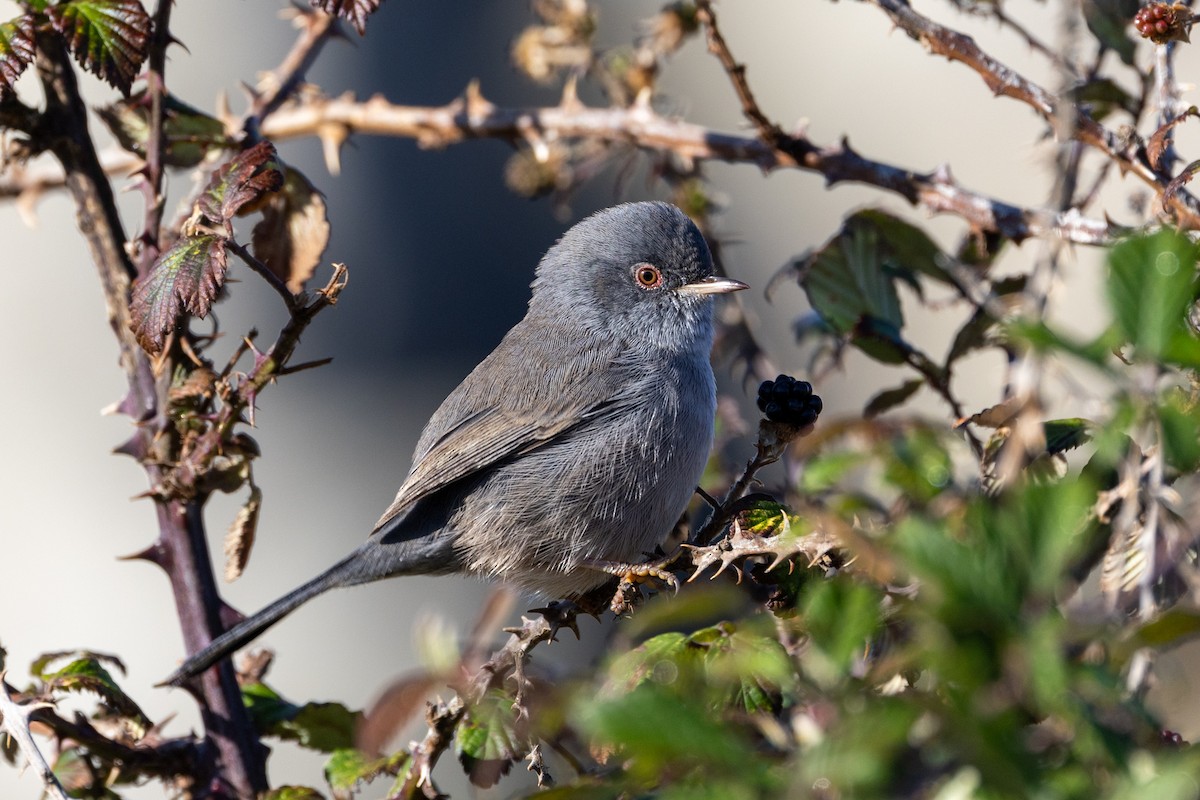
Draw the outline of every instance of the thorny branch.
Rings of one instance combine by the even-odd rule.
[[[38,774],[46,788],[47,794],[56,800],[67,800],[68,795],[41,753],[33,739],[29,727],[29,715],[43,704],[22,705],[17,703],[10,694],[9,686],[4,680],[4,672],[0,670],[0,729],[15,741],[29,763]]]
[[[315,136],[327,142],[327,153],[335,151],[348,136],[354,133],[416,139],[424,147],[441,148],[473,139],[497,139],[519,144],[526,140],[526,131],[533,128],[545,139],[566,139],[632,146],[647,152],[690,160],[753,164],[767,172],[782,169],[800,169],[823,174],[829,186],[844,182],[857,182],[892,192],[930,212],[957,215],[979,230],[996,233],[1018,242],[1028,238],[1049,235],[1078,244],[1101,245],[1112,241],[1113,227],[1105,220],[1087,218],[1074,209],[1059,213],[1023,208],[980,194],[959,184],[945,165],[925,174],[864,157],[844,140],[836,145],[820,146],[799,133],[789,134],[789,150],[803,154],[799,160],[755,137],[724,133],[691,123],[662,116],[643,103],[627,107],[587,107],[572,97],[557,106],[533,108],[500,108],[485,100],[473,84],[464,97],[440,107],[395,105],[380,97],[361,102],[348,95],[337,98],[317,97],[282,107],[262,121],[261,133],[273,141]],[[50,176],[38,176],[31,187],[18,173],[0,182],[0,197],[21,197],[26,190],[43,191],[56,185]],[[120,174],[128,169],[128,160],[114,157],[110,174]]]
[[[977,72],[993,93],[1023,102],[1034,110],[1059,134],[1069,133],[1060,129],[1060,104],[1054,95],[980,49],[971,37],[938,24],[917,12],[904,0],[865,0],[882,9],[896,25],[934,54],[962,63]],[[1148,163],[1142,151],[1134,144],[1128,143],[1080,110],[1072,107],[1069,135],[1096,149],[1118,164],[1122,171],[1132,173],[1162,196],[1172,176],[1156,170]],[[1168,206],[1183,228],[1200,229],[1200,202],[1191,194],[1180,192],[1171,196]]]

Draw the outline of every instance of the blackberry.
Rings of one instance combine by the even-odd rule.
[[[823,407],[822,399],[813,393],[813,388],[810,383],[781,374],[773,381],[764,381],[759,387],[757,397],[757,406],[769,420],[801,427],[814,424]]]

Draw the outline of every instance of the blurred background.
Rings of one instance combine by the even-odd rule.
[[[262,394],[254,434],[264,453],[254,473],[265,495],[256,548],[243,578],[226,588],[229,602],[252,612],[331,563],[365,537],[406,473],[419,430],[439,402],[523,314],[534,266],[543,252],[577,218],[618,201],[665,196],[665,188],[635,169],[630,178],[608,170],[573,196],[566,212],[549,200],[523,200],[504,187],[503,171],[512,149],[502,142],[476,141],[428,152],[409,140],[357,137],[343,151],[340,177],[327,174],[316,141],[285,142],[279,152],[326,193],[333,235],[325,260],[347,263],[351,281],[336,308],[321,315],[305,336],[298,360],[333,357],[332,365],[292,376]],[[9,682],[22,685],[29,662],[43,652],[84,647],[119,654],[129,668],[122,685],[156,721],[175,715],[166,732],[183,733],[198,719],[185,693],[152,688],[183,654],[168,583],[154,566],[117,559],[145,548],[156,536],[151,503],[132,499],[148,487],[138,465],[109,451],[129,435],[129,419],[99,413],[122,397],[123,383],[96,276],[64,193],[49,193],[36,206],[37,225],[27,226],[12,202],[0,210],[6,288],[0,303],[0,348],[8,389],[0,393],[7,442],[0,470],[0,643],[8,650]],[[843,135],[866,156],[922,172],[947,163],[963,186],[1020,206],[1042,207],[1051,195],[1053,151],[1041,121],[1023,104],[994,98],[972,71],[931,57],[868,4],[762,0],[717,6],[722,27],[765,111],[785,127],[804,124],[813,140],[834,145]],[[442,106],[478,77],[485,97],[500,106],[553,105],[561,87],[535,85],[512,68],[510,44],[534,18],[525,0],[488,3],[410,0],[383,4],[364,37],[331,43],[309,77],[331,95],[380,93],[394,103]],[[415,666],[414,630],[436,619],[464,634],[488,588],[467,580],[412,578],[330,594],[290,617],[260,640],[278,652],[270,680],[286,697],[366,705],[396,676]],[[808,355],[793,344],[790,324],[807,306],[793,281],[764,296],[770,277],[792,257],[829,239],[849,211],[871,204],[926,222],[897,198],[851,184],[827,190],[821,177],[793,170],[765,176],[753,166],[712,164],[706,172],[724,209],[714,219],[728,273],[754,287],[737,297],[780,370],[804,376]],[[224,92],[237,113],[246,105],[240,86],[279,63],[295,36],[277,1],[180,0],[172,29],[187,48],[173,48],[166,78],[175,95],[208,112]],[[745,130],[740,108],[721,68],[696,38],[668,63],[660,81],[663,109],[723,132]],[[253,326],[267,343],[285,319],[277,296],[232,258],[232,297],[216,311],[230,344]],[[1053,72],[1020,38],[941,3],[919,2],[917,9],[976,36],[985,50],[1049,88],[1058,85]],[[1070,252],[1054,305],[1068,328],[1096,332],[1100,255],[1086,249]],[[858,413],[867,397],[903,378],[852,354],[844,370],[819,385],[829,415]],[[629,43],[659,2],[598,3],[601,45]],[[996,403],[998,356],[975,358],[956,387],[974,410]],[[283,745],[271,762],[272,782],[322,785],[321,758]],[[596,622],[586,620],[582,645],[569,640],[537,651],[539,664],[564,670],[603,641]],[[916,342],[940,354],[961,310],[947,309],[945,318],[910,320]],[[32,800],[42,792],[37,776],[0,765],[0,797]],[[1058,7],[1053,4],[1013,4],[1025,25],[1053,43]],[[214,552],[244,497],[216,497],[207,515]],[[1096,208],[1121,222],[1136,221],[1123,186]],[[1032,240],[1003,257],[1001,270],[1019,270],[1045,251]],[[946,248],[956,248],[964,223],[944,217],[927,225]],[[89,76],[84,78],[94,105],[111,102],[115,95]],[[121,200],[129,224],[140,218],[140,195],[128,193]],[[1183,665],[1165,666],[1188,694],[1194,679]],[[950,422],[946,407],[929,397],[916,408]],[[1200,75],[1192,47],[1180,59],[1181,76]],[[1183,125],[1179,149],[1195,154],[1195,133]],[[168,218],[190,179],[173,181]],[[1200,729],[1182,719],[1173,726],[1190,740]],[[27,101],[39,95],[29,75],[19,85]],[[1,2],[2,20],[17,14],[15,3]],[[138,796],[161,796],[155,785]]]

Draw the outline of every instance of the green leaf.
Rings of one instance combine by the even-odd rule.
[[[869,419],[878,416],[883,413],[902,404],[920,389],[925,383],[924,379],[912,379],[897,387],[879,392],[870,399],[864,409],[864,416]]]
[[[1200,464],[1200,414],[1195,406],[1189,402],[1182,392],[1175,391],[1168,393],[1158,407],[1158,414],[1161,425],[1165,460],[1174,468],[1183,472],[1194,472]]]
[[[898,330],[904,324],[898,296],[893,282],[883,271],[878,233],[867,227],[846,228],[812,256],[802,274],[801,282],[811,304],[840,334],[852,334],[866,318],[876,319]]]
[[[522,757],[531,748],[526,735],[518,729],[512,697],[500,691],[492,690],[467,710],[455,733],[455,747],[460,762],[474,785],[482,787],[492,786],[509,770],[513,761]]]
[[[370,759],[357,749],[346,748],[333,751],[325,766],[325,776],[330,786],[339,794],[351,792],[360,782],[370,782],[382,774],[394,776],[400,774],[406,770],[411,760],[410,754],[406,751],[401,751],[382,758]]]
[[[205,160],[209,155],[232,146],[223,123],[168,94],[164,99],[163,106],[164,115],[163,132],[165,143],[164,161],[169,167],[193,167]],[[144,157],[150,129],[150,98],[143,89],[130,97],[97,109],[98,115],[124,149]]]
[[[754,501],[740,512],[738,516],[742,529],[751,534],[764,536],[774,534],[789,523],[786,509],[776,501],[767,499],[762,499]]]
[[[1044,434],[1046,441],[1046,452],[1053,455],[1071,450],[1091,440],[1093,425],[1089,420],[1078,418],[1050,420],[1043,423]]]
[[[313,0],[313,5],[327,13],[336,15],[349,21],[360,35],[364,35],[367,18],[379,8],[382,0]]]
[[[800,479],[800,490],[805,493],[815,493],[830,490],[852,470],[869,459],[866,453],[851,451],[842,451],[817,455],[806,463]]]
[[[318,265],[329,241],[330,229],[323,196],[299,171],[287,167],[282,190],[271,195],[264,206],[262,219],[253,229],[252,244],[255,255],[294,293],[300,293]]]
[[[151,27],[151,19],[138,0],[72,0],[49,7],[48,12],[52,25],[63,36],[70,51],[80,64],[127,95],[134,79],[137,75],[146,56],[146,46]]]
[[[279,191],[284,185],[284,175],[274,145],[265,140],[237,155],[226,164],[213,172],[209,182],[196,204],[197,209],[215,226],[221,226],[231,233],[232,229],[230,221],[237,213],[250,211],[245,207],[259,200],[265,195]]]
[[[161,351],[168,335],[175,329],[184,311],[203,317],[207,315],[213,301],[224,282],[227,266],[227,252],[224,238],[209,233],[193,237],[182,237],[172,247],[162,254],[146,274],[135,282],[130,307],[132,328],[141,346],[153,355]]]
[[[111,675],[97,659],[92,657],[85,657],[72,661],[57,671],[42,676],[48,689],[53,690],[73,692],[91,692],[97,694],[120,715],[135,723],[141,733],[151,727],[151,722],[140,708],[117,684]]]
[[[1113,247],[1109,254],[1108,294],[1119,332],[1132,346],[1134,359],[1156,361],[1163,357],[1173,339],[1185,330],[1185,315],[1195,297],[1195,273],[1198,247],[1181,234],[1165,229],[1150,235],[1126,239]]]
[[[1082,9],[1086,25],[1095,38],[1105,47],[1115,52],[1126,65],[1133,66],[1136,49],[1136,45],[1129,35],[1130,23],[1140,4],[1139,0],[1083,0]]]
[[[951,486],[953,480],[952,463],[948,452],[933,432],[923,429],[918,429],[901,436],[894,437],[883,452],[885,463],[884,477],[889,483],[902,491],[914,502],[923,504],[928,502]]]
[[[0,97],[10,96],[14,91],[16,81],[32,61],[35,55],[34,37],[35,33],[35,17],[29,13],[0,24]]]
[[[302,706],[291,703],[283,698],[270,687],[260,682],[242,686],[242,698],[257,729],[265,735],[272,735],[284,740],[294,741],[304,747],[322,752],[331,752],[352,747],[354,743],[355,729],[361,714],[351,711],[341,704],[308,702]]]

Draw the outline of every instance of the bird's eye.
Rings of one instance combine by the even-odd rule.
[[[634,276],[640,286],[646,289],[654,289],[660,287],[663,282],[662,274],[658,268],[649,264],[644,263],[634,266]]]

